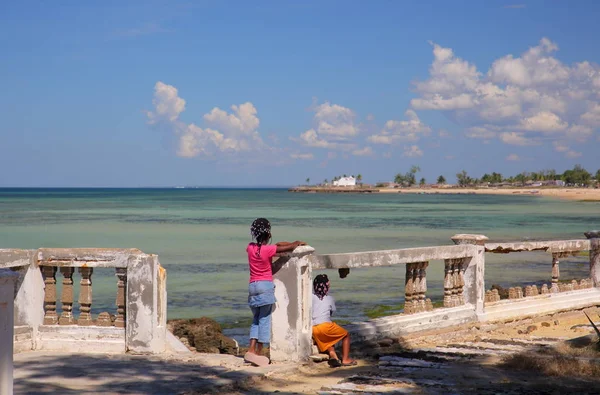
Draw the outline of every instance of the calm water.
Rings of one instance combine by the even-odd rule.
[[[584,231],[600,227],[600,204],[567,202],[538,197],[516,196],[385,194],[366,195],[298,194],[276,189],[0,189],[0,248],[79,247],[136,247],[148,253],[157,253],[168,274],[168,296],[169,318],[209,316],[226,323],[246,322],[250,314],[246,304],[247,266],[244,249],[249,240],[249,224],[257,217],[268,217],[272,222],[274,240],[305,240],[320,253],[347,252],[451,244],[450,237],[456,233],[482,233],[495,240],[557,238],[583,238]],[[399,305],[403,300],[404,266],[373,269],[352,270],[348,278],[341,280],[331,271],[332,291],[338,301],[339,319],[364,319],[366,310],[378,304]],[[488,288],[493,283],[504,285],[549,280],[551,258],[543,253],[487,255],[486,282]],[[94,273],[94,312],[113,311],[116,286],[113,269],[97,269]],[[428,296],[436,301],[443,297],[442,262],[432,262],[428,271]],[[587,258],[569,258],[561,262],[561,279],[587,276]]]

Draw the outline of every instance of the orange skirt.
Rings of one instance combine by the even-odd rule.
[[[333,346],[341,340],[349,333],[344,329],[335,323],[333,322],[326,322],[312,327],[312,331],[313,339],[317,345],[320,352],[324,352],[328,349]]]

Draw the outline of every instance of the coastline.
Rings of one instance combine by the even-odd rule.
[[[551,197],[566,200],[592,202],[600,202],[600,189],[584,188],[426,188],[428,187],[421,188],[417,187],[409,188],[360,188],[338,187],[297,187],[287,190],[291,192],[304,193],[390,193],[432,194],[470,194],[501,195],[538,196]]]

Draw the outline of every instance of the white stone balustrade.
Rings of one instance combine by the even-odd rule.
[[[350,326],[350,331],[362,338],[374,338],[388,336],[398,336],[424,330],[442,328],[472,322],[485,322],[517,318],[591,306],[600,304],[600,232],[587,232],[588,240],[542,241],[531,242],[489,243],[487,236],[463,234],[452,236],[453,246],[446,246],[321,255],[312,254],[312,250],[296,250],[284,266],[285,270],[275,275],[278,302],[274,317],[272,355],[274,361],[302,360],[310,352],[306,340],[308,336],[306,321],[310,319],[311,299],[306,297],[313,292],[309,274],[316,269],[337,269],[344,278],[352,268],[397,265],[406,265],[405,291],[405,309],[402,314],[356,323]],[[546,285],[539,288],[534,286],[510,288],[511,299],[501,301],[497,290],[486,292],[485,275],[485,253],[508,253],[516,251],[546,251],[552,254],[554,264],[549,272],[563,290],[555,293]],[[590,250],[590,278],[567,284],[559,284],[558,258],[586,250]],[[427,289],[426,275],[429,262],[439,260],[444,261],[444,307],[433,309],[430,300],[426,297]]]
[[[149,255],[135,249],[77,249],[0,250],[0,268],[9,268],[18,275],[14,298],[15,351],[36,350],[51,350],[91,352],[97,351],[112,352],[160,353],[166,351],[166,271],[160,265],[157,255]],[[104,312],[95,317],[91,313],[93,303],[92,280],[94,268],[114,268],[116,272],[115,285],[116,302],[114,314]],[[76,318],[73,313],[73,306],[76,302],[79,307],[79,314]],[[74,301],[74,289],[79,285],[79,300]],[[57,281],[62,282],[62,293],[57,295]],[[57,315],[57,305],[61,307],[62,313]],[[73,279],[77,274],[79,281]]]
[[[498,321],[600,305],[600,231],[586,232],[587,239],[579,240],[491,243],[482,235],[457,234],[451,239],[456,245],[338,254],[316,255],[310,246],[297,247],[292,253],[282,254],[274,264],[274,278],[277,303],[273,312],[271,359],[275,362],[304,360],[312,353],[312,269],[338,270],[341,278],[346,277],[352,268],[406,265],[405,313],[353,324],[349,327],[354,337],[371,338],[394,336],[474,322]],[[0,269],[9,268],[18,275],[14,289],[14,350],[59,349],[69,351],[128,351],[149,353],[164,352],[166,347],[166,271],[160,266],[157,256],[145,254],[138,250],[112,249],[68,249],[0,250]],[[497,290],[486,292],[485,276],[485,253],[509,253],[518,251],[545,251],[552,255],[552,264],[549,269],[550,285],[510,288],[509,299],[500,300]],[[116,301],[114,323],[108,316],[91,317],[89,308],[92,304],[92,274],[95,267],[113,267],[116,272]],[[588,250],[590,257],[590,278],[565,284],[560,282],[559,258]],[[431,271],[430,261],[444,261],[443,307],[433,309],[427,294],[427,271]],[[73,317],[73,288],[77,282],[73,277],[76,272],[81,272],[79,282],[83,287],[78,303],[82,306],[79,317]],[[57,272],[62,285],[61,296],[56,293]],[[57,314],[57,301],[62,304],[61,315]]]

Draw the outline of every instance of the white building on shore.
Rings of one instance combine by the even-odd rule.
[[[339,180],[333,181],[333,185],[336,186],[356,186],[356,180],[354,177],[350,176],[351,177],[341,177]]]

